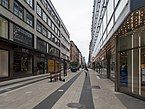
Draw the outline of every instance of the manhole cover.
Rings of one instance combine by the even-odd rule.
[[[71,108],[74,108],[85,109],[85,106],[79,103],[68,103],[67,106]]]
[[[101,89],[100,86],[92,86],[92,89]]]

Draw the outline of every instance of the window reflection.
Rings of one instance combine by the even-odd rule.
[[[0,77],[7,77],[8,75],[8,51],[2,50],[0,48]]]
[[[7,38],[8,38],[8,21],[4,19],[1,17],[0,18],[0,37]]]
[[[141,83],[142,89],[142,95],[145,96],[145,48],[142,48],[141,51],[141,78],[142,78],[141,80],[142,82],[141,81],[142,85]]]

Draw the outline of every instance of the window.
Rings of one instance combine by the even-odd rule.
[[[9,0],[0,0],[0,2],[4,7],[8,8],[9,4]]]
[[[57,33],[58,35],[59,36],[60,36],[60,32],[59,29]]]
[[[47,17],[44,11],[43,14],[43,19],[46,23],[47,21]]]
[[[118,3],[120,4],[118,5],[116,10],[115,13],[115,22],[117,20],[124,8],[128,2],[128,0],[122,0]]]
[[[42,25],[38,20],[37,23],[37,31],[42,33]]]
[[[51,21],[48,17],[48,21],[47,21],[49,26],[51,27]]]
[[[48,53],[52,55],[56,54],[55,53],[55,48],[53,46],[49,45],[48,49]]]
[[[47,43],[46,42],[39,38],[37,38],[37,49],[43,52],[47,52]]]
[[[13,28],[13,33],[14,41],[22,43],[27,45],[33,47],[33,34],[32,34],[29,32],[28,32],[25,30],[21,28],[16,25],[14,25]]]
[[[29,5],[30,6],[33,8],[33,0],[25,0]]]
[[[37,14],[40,16],[42,16],[42,10],[40,6],[38,4],[37,7]]]
[[[58,58],[60,54],[60,50],[56,49],[55,50],[55,54]]]
[[[45,0],[41,0],[45,8],[46,6],[47,8],[47,1]]]
[[[52,29],[55,30],[55,27],[53,23],[52,24]]]
[[[23,7],[18,3],[19,2],[14,1],[14,5],[13,10],[15,15],[22,19],[23,19],[24,11]]]
[[[52,33],[52,39],[51,39],[54,43],[55,41],[55,37]]]
[[[108,14],[107,19],[107,23],[108,23],[113,13],[114,9],[113,4],[113,0],[109,0],[107,8],[107,16]]]
[[[56,26],[55,28],[55,34],[56,32],[56,35],[58,30]]]
[[[26,20],[27,24],[30,24],[28,25],[33,26],[34,18],[28,11],[26,14]]]
[[[51,39],[51,32],[48,31],[48,38]]]
[[[9,63],[8,58],[8,51],[0,49],[0,77],[8,77],[8,67]]]
[[[0,18],[0,37],[7,38],[8,38],[8,21],[4,19],[1,17]]]
[[[42,32],[44,36],[47,36],[47,30],[44,26]]]

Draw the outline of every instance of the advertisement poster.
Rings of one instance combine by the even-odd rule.
[[[50,73],[54,73],[55,71],[54,72],[55,68],[55,64],[54,60],[48,60],[48,72]]]
[[[128,84],[128,78],[127,65],[122,65],[120,69],[120,85],[122,85],[127,86]]]

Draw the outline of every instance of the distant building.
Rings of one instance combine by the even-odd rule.
[[[73,41],[70,41],[70,63],[76,63],[79,67],[81,65],[82,61],[82,55],[80,51]]]

